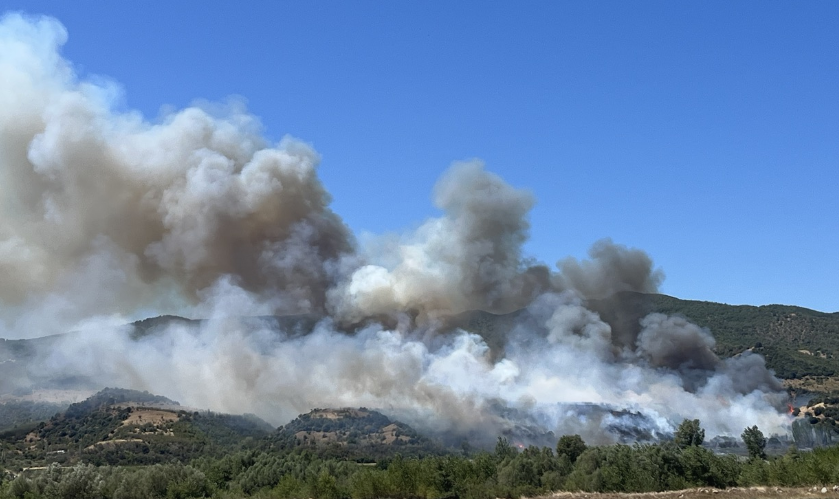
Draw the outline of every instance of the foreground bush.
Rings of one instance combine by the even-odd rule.
[[[785,455],[767,459],[748,459],[716,454],[698,445],[680,445],[674,442],[652,445],[586,447],[574,439],[566,439],[555,453],[553,449],[532,447],[519,451],[501,438],[494,452],[485,452],[464,456],[436,456],[421,458],[394,458],[369,464],[320,458],[309,451],[268,452],[244,451],[218,458],[202,458],[190,464],[165,464],[141,467],[97,467],[86,463],[64,468],[54,464],[46,469],[25,471],[16,476],[5,475],[0,483],[0,499],[130,499],[214,497],[223,498],[252,497],[294,499],[421,499],[463,498],[468,499],[532,496],[559,490],[579,490],[593,492],[652,492],[693,487],[725,487],[754,485],[807,486],[839,483],[839,447],[802,452],[792,449]]]

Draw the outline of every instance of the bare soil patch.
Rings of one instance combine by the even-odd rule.
[[[102,441],[96,443],[87,447],[86,446],[86,450],[92,450],[96,449],[96,446],[110,447],[114,447],[120,444],[124,443],[137,442],[141,443],[144,441],[140,439],[129,438],[131,439],[118,439]]]
[[[384,444],[391,444],[397,440],[408,441],[411,439],[409,437],[402,435],[397,435],[399,429],[396,424],[390,424],[381,429],[381,433],[384,437]]]

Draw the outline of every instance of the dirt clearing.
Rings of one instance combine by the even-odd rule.
[[[179,418],[178,414],[173,412],[156,409],[138,407],[134,407],[129,417],[122,422],[122,426],[133,425],[142,425],[149,423],[156,425],[160,425],[169,422],[177,421]]]

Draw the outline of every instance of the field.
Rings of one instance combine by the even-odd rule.
[[[122,422],[122,426],[137,425],[143,425],[149,423],[158,426],[162,425],[168,422],[174,422],[179,420],[178,414],[173,412],[154,408],[134,407],[130,415]]]
[[[558,492],[550,495],[540,496],[534,499],[645,499],[705,499],[709,498],[730,499],[752,499],[775,498],[793,499],[800,498],[839,498],[839,492],[826,487],[824,493],[821,492],[822,488],[749,487],[748,488],[734,487],[729,489],[699,488],[662,492],[638,493],[598,493],[576,492]]]

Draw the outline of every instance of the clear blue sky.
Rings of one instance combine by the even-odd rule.
[[[104,75],[123,85],[127,104],[153,120],[164,106],[184,107],[197,99],[218,101],[234,95],[244,98],[272,140],[290,134],[312,143],[322,155],[321,176],[334,198],[334,208],[356,233],[395,231],[410,227],[435,214],[429,198],[435,179],[454,160],[478,157],[512,184],[532,190],[538,199],[528,254],[551,264],[568,255],[583,257],[590,243],[603,237],[648,251],[667,276],[662,291],[679,297],[742,304],[787,303],[833,312],[839,310],[839,2],[556,2],[389,2],[11,1],[2,8],[55,16],[69,29],[65,54],[85,76]]]

